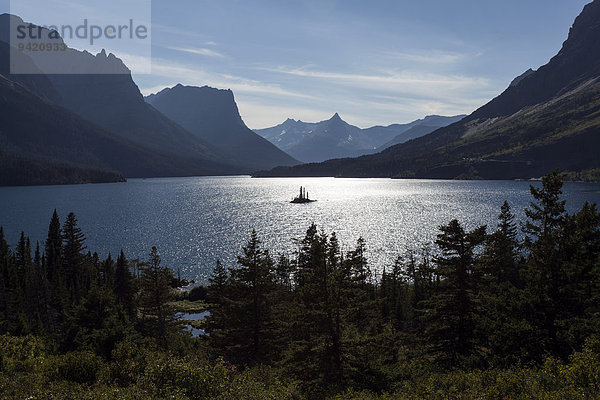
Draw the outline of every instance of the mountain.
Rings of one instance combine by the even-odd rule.
[[[25,86],[40,97],[50,99],[81,117],[105,129],[138,146],[155,151],[172,159],[184,175],[195,175],[202,161],[206,163],[206,170],[212,170],[219,174],[247,172],[247,169],[236,167],[212,146],[184,129],[145,102],[128,69],[121,60],[103,50],[96,55],[68,48],[63,52],[29,52],[33,62],[43,74],[45,81],[49,82],[55,94],[51,98],[45,91],[27,84]],[[6,42],[11,20],[14,24],[24,24],[23,20],[16,16],[3,13],[0,17],[0,39]],[[20,70],[28,70],[31,64],[19,65]],[[50,74],[43,72],[60,70],[66,73]],[[189,169],[180,168],[189,162]],[[47,35],[47,30],[42,28],[42,35]],[[170,173],[166,169],[160,176]],[[56,39],[60,44],[65,43],[60,39]],[[214,167],[222,164],[222,168]]]
[[[31,52],[20,52],[5,42],[10,21],[23,21],[17,17],[4,14],[0,16],[0,41],[0,185],[46,184],[121,181],[126,177],[207,175],[239,173],[241,169],[225,162],[205,144],[144,102],[129,73],[113,75],[45,75],[33,59],[40,59]],[[134,140],[122,131],[117,133],[91,121],[95,117],[108,118],[100,113],[101,108],[112,109],[124,119],[133,119],[130,105],[122,100],[126,97],[138,99],[137,106],[142,105],[146,117],[151,116],[144,124],[155,126],[146,132],[138,123],[139,139]],[[103,52],[97,56],[73,50],[69,60],[75,62],[81,57],[84,68],[107,64],[123,65],[121,61]],[[89,120],[82,116],[83,112],[75,113],[72,108],[91,107]],[[18,63],[19,71],[26,70],[29,74],[10,74],[11,62]],[[117,111],[111,103],[120,102],[121,109]],[[80,96],[75,102],[69,90]],[[97,98],[103,89],[106,96]],[[96,109],[89,105],[95,102]]]
[[[397,132],[397,134],[382,144],[377,147],[377,151],[380,151],[397,144],[403,143],[409,140],[420,137],[432,132],[438,128],[447,126],[462,119],[465,115],[450,116],[450,117],[435,115],[431,115],[421,119],[417,120],[410,123],[401,125],[397,124],[381,128],[387,128],[387,132]],[[370,132],[375,129],[381,127],[373,127],[365,130],[367,134],[371,134]]]
[[[392,139],[381,146],[377,148],[380,151],[392,146],[406,142],[409,140],[424,136],[434,131],[440,127],[438,126],[432,126],[419,124],[414,126],[407,130],[399,134]]]
[[[514,87],[518,85],[523,79],[530,75],[534,73],[535,71],[530,68],[527,70],[522,74],[513,79],[509,85],[509,87]]]
[[[313,123],[307,123],[290,119],[281,124],[274,127],[257,130],[255,132],[295,158],[304,162],[316,162],[337,157],[352,156],[373,150],[376,146],[374,142],[362,132],[360,128],[349,124],[342,120],[336,112],[329,120]]]
[[[400,143],[414,137],[420,133],[423,135],[436,129],[441,126],[445,126],[465,116],[448,117],[430,116],[405,124],[395,124],[387,126],[378,126],[362,129],[347,123],[336,113],[333,117],[328,120],[315,123],[309,123],[298,120],[288,119],[282,124],[269,128],[254,130],[261,136],[298,159],[307,162],[318,162],[333,158],[352,157],[374,153],[390,146],[392,142]],[[420,128],[407,134],[410,129],[422,125],[432,126],[426,129]]]
[[[31,58],[24,53],[12,47],[4,41],[0,40],[0,74],[6,78],[21,85],[42,98],[54,102],[60,102],[60,96],[50,81],[47,76],[43,75],[39,70]],[[36,73],[28,74],[10,74],[10,60],[17,59],[18,64],[22,66],[27,66],[27,69]]]
[[[310,123],[288,118],[285,122],[276,126],[268,128],[254,130],[256,133],[281,149],[291,154],[290,151],[305,138],[309,136],[316,128],[319,123]]]
[[[279,168],[258,175],[262,176],[368,176],[393,177],[509,179],[538,177],[555,168],[570,171],[592,170],[600,167],[598,152],[600,145],[600,22],[600,0],[596,0],[586,6],[576,19],[560,51],[548,63],[509,86],[503,93],[462,120],[424,136],[389,148],[377,154],[351,159],[335,160],[291,168]]]
[[[202,163],[187,162],[182,163],[168,157],[138,146],[86,120],[59,106],[39,97],[20,84],[0,75],[0,185],[44,184],[122,181],[124,176],[151,176],[180,175],[193,167],[198,174],[208,174],[223,169],[221,165],[206,166]]]
[[[248,128],[243,121],[240,115],[231,90],[221,90],[208,87],[192,87],[179,84],[172,88],[166,88],[158,93],[145,97],[146,102],[196,136],[217,148],[228,160],[235,160],[240,165],[254,170],[259,169],[270,168],[281,165],[295,165],[299,162]]]

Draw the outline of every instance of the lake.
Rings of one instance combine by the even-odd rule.
[[[122,247],[128,258],[146,258],[152,246],[157,246],[164,263],[176,271],[180,267],[182,277],[205,282],[218,257],[228,266],[233,266],[253,227],[273,255],[282,252],[291,254],[297,247],[293,239],[302,237],[313,221],[326,232],[335,231],[344,250],[351,250],[359,236],[365,237],[369,262],[380,270],[408,248],[416,248],[435,239],[439,226],[456,217],[467,229],[483,224],[495,229],[497,216],[504,200],[508,200],[517,216],[523,218],[523,210],[530,203],[529,184],[539,186],[540,182],[500,181],[461,181],[315,178],[275,178],[255,179],[245,176],[230,177],[208,177],[132,179],[125,183],[81,185],[14,187],[0,187],[0,223],[10,244],[15,245],[22,229],[35,241],[44,242],[52,212],[56,207],[62,222],[70,211],[75,213],[86,236],[88,248],[105,257],[109,252],[116,256]],[[563,189],[568,211],[574,212],[586,201],[600,203],[600,183],[566,183]],[[301,185],[306,187],[310,197],[318,201],[308,204],[290,204],[290,200],[297,194]]]

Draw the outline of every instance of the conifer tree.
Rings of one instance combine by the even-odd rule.
[[[316,225],[312,224],[308,229],[305,236],[300,242],[300,249],[295,263],[296,267],[294,294],[295,299],[288,310],[288,330],[289,344],[284,352],[284,364],[291,374],[299,377],[316,396],[322,396],[328,391],[336,391],[348,377],[350,373],[348,368],[346,346],[344,342],[344,333],[348,326],[347,322],[349,310],[349,291],[352,287],[351,274],[351,264],[342,259],[337,238],[333,233],[329,239],[325,233],[319,234]]]
[[[129,268],[129,264],[122,249],[116,262],[114,273],[114,278],[113,289],[117,300],[123,307],[126,311],[130,319],[131,320],[135,319],[135,283],[134,278]]]
[[[289,292],[292,288],[293,278],[295,271],[295,264],[292,263],[288,256],[280,254],[275,270],[276,279],[277,285]]]
[[[56,209],[54,211],[49,225],[47,238],[45,244],[45,260],[47,272],[47,278],[52,285],[55,286],[59,284],[59,276],[62,264],[62,238],[60,222]]]
[[[106,358],[110,358],[112,351],[117,343],[128,337],[134,336],[133,327],[123,308],[117,301],[110,287],[106,285],[93,285],[80,302],[68,314],[64,338],[62,345],[64,350],[85,349],[90,350]]]
[[[208,333],[211,346],[223,355],[226,351],[227,347],[230,342],[228,328],[232,325],[236,324],[234,317],[229,311],[229,301],[227,294],[228,275],[227,270],[218,258],[209,278],[209,285],[207,289],[207,307],[209,314],[204,321],[204,331]]]
[[[209,286],[208,297],[210,302],[220,303],[222,297],[225,293],[225,286],[227,283],[228,278],[228,274],[226,269],[223,265],[219,259],[217,259],[215,267],[209,279]]]
[[[13,300],[15,293],[15,289],[11,283],[11,277],[14,266],[10,249],[4,235],[4,231],[2,226],[0,226],[0,319],[0,332],[9,332],[12,328],[10,320],[14,318],[14,313],[15,313]]]
[[[368,327],[372,325],[375,319],[374,314],[377,308],[375,301],[375,286],[373,283],[373,276],[367,261],[365,254],[365,241],[361,236],[357,241],[355,249],[347,254],[345,261],[350,272],[352,283],[352,309],[350,317],[352,321],[363,333]]]
[[[31,273],[31,251],[29,239],[25,235],[22,231],[14,255],[14,267],[10,275],[11,286],[14,288],[12,301],[14,305],[15,321],[15,329],[20,333],[31,333],[30,321],[27,315],[33,310],[29,309],[28,293],[26,292],[27,284],[27,280]]]
[[[168,303],[174,299],[174,295],[170,285],[173,279],[173,275],[170,269],[161,265],[161,259],[156,247],[152,247],[148,263],[143,267],[140,280],[140,291],[139,306],[143,316],[143,321],[147,331],[151,336],[155,337],[160,345],[166,348],[168,347],[169,337],[181,330],[181,324],[174,308]]]
[[[274,264],[268,252],[263,248],[255,230],[253,230],[249,242],[242,249],[244,255],[238,256],[238,268],[230,268],[230,273],[225,293],[224,311],[238,322],[235,324],[231,324],[221,331],[222,335],[225,354],[233,361],[241,365],[252,365],[269,360],[273,355],[270,350],[273,339],[273,316],[270,302],[270,298],[275,289]],[[217,271],[217,277],[222,276],[222,272]]]
[[[51,218],[45,243],[43,261],[47,284],[47,300],[46,317],[47,321],[46,328],[50,333],[57,334],[61,332],[62,318],[62,312],[68,302],[68,293],[66,288],[65,277],[63,270],[63,240],[62,231],[59,218],[56,209],[55,209]]]
[[[526,318],[529,305],[522,293],[523,285],[522,258],[519,252],[520,244],[517,237],[517,229],[509,204],[505,201],[501,208],[498,220],[497,230],[487,237],[484,251],[478,263],[478,271],[482,284],[477,295],[477,302],[478,314],[476,324],[479,345],[492,354],[490,361],[497,365],[511,365],[520,361],[526,362],[532,358],[527,349],[532,347],[533,328]]]
[[[557,317],[557,325],[561,328],[559,331],[560,341],[566,343],[569,348],[580,349],[587,338],[600,331],[600,279],[600,216],[596,204],[590,204],[586,202],[578,213],[566,218],[562,252],[563,260],[561,268],[563,279],[560,286],[560,308]]]
[[[85,243],[85,236],[79,227],[74,213],[69,213],[62,229],[62,240],[63,238],[61,276],[62,276],[68,298],[68,304],[74,304],[80,299],[83,294],[84,286],[88,272],[84,270],[86,266],[84,262],[86,258],[83,252],[86,248]]]
[[[394,327],[401,329],[407,329],[409,320],[411,319],[412,311],[412,307],[416,308],[416,303],[413,303],[413,298],[412,294],[414,291],[410,290],[409,283],[404,279],[407,273],[414,277],[415,269],[413,259],[408,262],[400,255],[395,261],[389,273],[384,267],[380,283],[380,297],[382,300],[382,316],[386,322],[391,322]],[[414,288],[415,282],[413,279],[412,283]]]
[[[542,188],[529,187],[534,200],[525,211],[527,219],[523,229],[526,234],[525,241],[525,246],[529,253],[527,261],[528,298],[532,312],[529,318],[530,323],[539,329],[534,341],[540,346],[537,351],[539,359],[546,352],[556,355],[566,356],[567,347],[562,339],[557,321],[564,305],[564,300],[561,285],[566,279],[564,266],[566,253],[564,234],[567,220],[565,210],[565,201],[560,198],[562,191],[562,176],[556,171],[542,178]]]
[[[435,258],[436,270],[441,279],[439,287],[430,299],[424,302],[427,325],[426,333],[428,342],[434,355],[443,363],[454,365],[468,357],[473,352],[474,308],[474,292],[477,282],[473,280],[474,258],[474,249],[483,242],[485,237],[485,225],[466,233],[459,222],[454,219],[448,225],[440,227],[441,232],[437,236],[436,243],[441,251],[441,255]]]
[[[42,265],[39,243],[36,243],[34,259],[29,261],[26,265],[24,286],[25,302],[25,308],[29,323],[29,330],[33,333],[41,334],[47,323],[47,314],[46,277]],[[27,247],[30,247],[29,240],[27,240]]]

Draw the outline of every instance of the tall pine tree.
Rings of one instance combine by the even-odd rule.
[[[565,357],[569,351],[560,332],[560,328],[557,322],[565,304],[561,285],[566,279],[564,266],[568,253],[565,248],[565,238],[564,234],[566,225],[565,201],[561,199],[563,180],[557,170],[550,174],[542,177],[542,188],[529,187],[534,200],[525,211],[527,219],[523,229],[526,234],[525,241],[525,246],[529,253],[527,263],[528,297],[532,313],[529,317],[530,323],[539,328],[534,341],[539,345],[538,358],[542,357],[547,352]]]
[[[177,314],[173,307],[168,303],[174,300],[174,294],[170,284],[173,279],[173,273],[169,268],[161,265],[161,259],[156,247],[152,247],[148,263],[143,267],[140,280],[140,290],[139,307],[142,314],[143,322],[147,333],[156,338],[158,342],[162,347],[167,348],[169,343],[169,337],[181,330],[182,327]]]
[[[66,290],[67,299],[63,299],[70,305],[77,303],[84,293],[84,286],[90,272],[86,270],[84,249],[86,249],[85,242],[85,236],[78,225],[77,219],[74,213],[69,213],[63,226],[62,231],[62,238],[63,242],[62,253],[61,278]]]
[[[439,287],[430,299],[424,302],[425,310],[424,318],[427,322],[426,336],[432,352],[440,362],[449,365],[456,365],[471,355],[474,349],[474,299],[477,283],[474,277],[474,251],[484,240],[486,227],[482,226],[470,232],[466,232],[457,220],[452,220],[448,225],[440,227],[441,232],[437,237],[436,243],[441,251],[441,255],[435,258],[436,270],[441,279]]]
[[[223,270],[218,263],[209,293],[213,293],[217,290],[225,292],[220,297],[219,309],[215,311],[226,317],[222,327],[215,326],[219,331],[218,337],[220,349],[228,359],[242,366],[247,365],[253,365],[266,362],[273,358],[271,345],[274,339],[273,315],[271,305],[271,296],[275,289],[274,263],[269,254],[262,246],[256,232],[253,229],[249,242],[242,248],[243,254],[238,259],[238,268],[230,268],[229,276],[223,289],[217,289],[224,278]]]

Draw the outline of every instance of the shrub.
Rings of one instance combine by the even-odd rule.
[[[36,368],[43,360],[47,353],[45,343],[39,338],[31,335],[19,337],[7,335],[2,335],[0,338],[0,371],[11,372],[29,372]]]
[[[103,366],[102,359],[93,353],[88,351],[77,351],[61,355],[48,357],[45,361],[43,371],[46,378],[51,381],[69,381],[79,383],[91,384],[96,382],[98,372]]]
[[[216,397],[223,391],[227,384],[228,378],[228,369],[223,365],[219,363],[213,366],[194,360],[177,359],[172,357],[164,356],[153,359],[148,365],[141,383],[147,387],[154,388],[157,395],[162,395],[167,396],[176,391],[184,394],[192,400],[199,399],[211,399]]]

